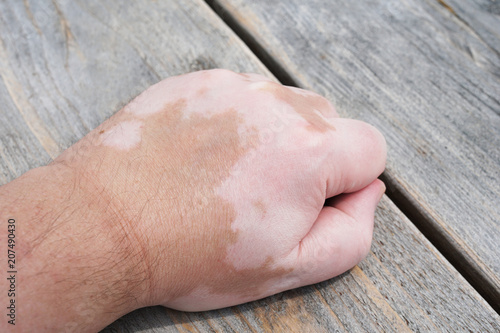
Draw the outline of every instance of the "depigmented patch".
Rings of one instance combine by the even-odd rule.
[[[299,88],[287,87],[273,83],[259,82],[255,88],[272,93],[277,99],[289,105],[304,119],[311,125],[307,129],[321,132],[325,132],[329,130],[334,130],[334,127],[326,118],[328,112],[332,107],[328,100],[318,95],[304,91],[299,92]]]
[[[99,132],[101,141],[103,145],[115,148],[122,150],[127,150],[132,148],[138,145],[141,141],[141,136],[142,122],[138,120],[131,120],[127,121],[123,121],[117,124],[112,127],[107,131],[102,130]]]

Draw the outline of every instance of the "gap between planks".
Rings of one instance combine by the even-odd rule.
[[[437,227],[437,223],[433,223],[433,219],[423,212],[418,205],[416,200],[408,196],[400,189],[395,178],[384,172],[379,178],[386,184],[387,190],[386,195],[448,261],[472,286],[496,312],[500,314],[500,291],[496,289],[495,284],[484,274],[482,274],[482,270],[474,260],[461,251],[456,242],[451,239],[450,236]],[[282,65],[263,47],[237,19],[215,0],[204,0],[214,12],[247,46],[273,75],[283,84],[288,86],[301,87],[298,83]]]

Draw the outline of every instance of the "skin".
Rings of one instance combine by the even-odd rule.
[[[374,127],[359,121],[340,118],[327,99],[308,91],[282,86],[256,74],[238,74],[225,70],[210,70],[170,78],[151,87],[45,167],[34,169],[0,188],[0,229],[3,247],[9,218],[16,219],[18,290],[18,316],[15,328],[1,320],[0,330],[36,331],[97,331],[133,309],[158,304],[185,311],[201,311],[234,305],[258,299],[289,289],[329,279],[351,268],[364,258],[370,249],[375,209],[386,187],[377,178],[385,168],[386,146],[383,136]],[[8,290],[7,279],[0,279],[0,290]]]

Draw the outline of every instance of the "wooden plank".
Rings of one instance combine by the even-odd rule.
[[[2,107],[0,107],[0,112],[2,121],[0,121],[0,171],[0,184],[6,183],[11,179],[13,174],[19,174],[33,167],[31,166],[45,164],[49,161],[49,157],[39,142],[24,122],[22,116],[17,110],[16,106],[12,100],[3,80],[0,83],[0,99],[2,102]],[[5,72],[0,69],[1,73]]]
[[[212,22],[207,20],[192,20],[207,10],[206,5],[188,1],[152,4],[148,0],[132,5],[118,2],[28,1],[1,1],[0,29],[2,38],[0,48],[2,83],[0,91],[4,107],[0,110],[10,117],[19,117],[16,126],[5,126],[2,137],[33,135],[39,143],[30,142],[31,155],[44,157],[7,173],[5,181],[15,178],[30,168],[44,164],[48,161],[47,155],[53,158],[127,103],[134,97],[149,86],[166,77],[192,71],[217,67],[225,67],[237,71],[250,71],[269,73],[229,30],[221,30],[211,35],[210,29],[215,29]],[[26,132],[18,133],[23,128]]]
[[[389,157],[386,177],[389,181],[389,194],[466,275],[495,307],[500,310],[500,177],[500,20],[498,3],[486,0],[468,1],[415,0],[399,1],[355,1],[295,0],[284,2],[270,1],[218,0],[210,2],[278,73],[286,70],[284,77],[302,87],[320,92],[333,101],[342,115],[362,119],[381,129],[388,141]]]
[[[6,182],[30,168],[41,165],[60,151],[73,143],[149,85],[165,77],[203,68],[224,67],[239,71],[269,73],[250,51],[217,17],[203,1],[135,1],[130,3],[91,1],[82,2],[56,1],[0,1],[0,119],[8,119],[9,124],[2,122],[0,141],[1,167]],[[104,330],[109,332],[120,331],[256,331],[286,330],[303,331],[386,331],[431,330],[436,327],[451,331],[470,329],[474,331],[498,332],[500,318],[434,249],[386,197],[378,212],[373,251],[363,263],[348,273],[324,283],[294,290],[233,308],[200,313],[185,313],[157,307],[138,310],[120,319]]]

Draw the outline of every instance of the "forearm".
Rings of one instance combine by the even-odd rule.
[[[32,170],[9,184],[0,187],[0,248],[2,254],[0,272],[3,276],[0,280],[2,307],[10,316],[2,315],[0,331],[97,331],[124,314],[140,306],[141,270],[130,263],[140,263],[139,252],[131,248],[133,242],[128,239],[128,235],[119,231],[120,227],[116,225],[119,221],[109,205],[104,204],[98,194],[78,183],[70,170],[58,165],[53,165]]]

